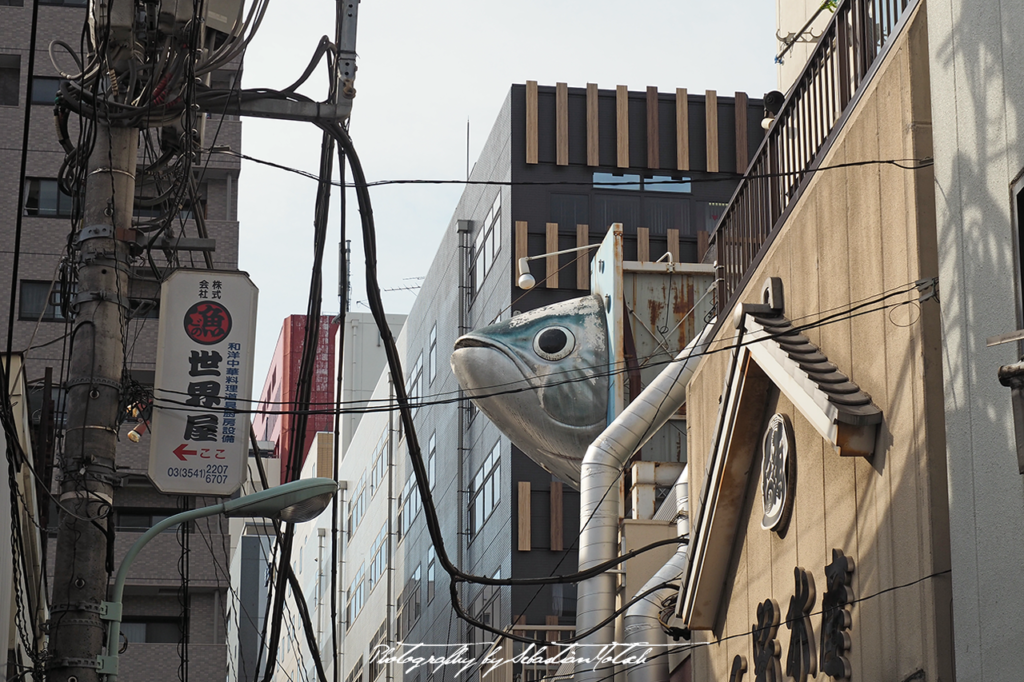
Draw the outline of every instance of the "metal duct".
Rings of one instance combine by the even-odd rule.
[[[619,517],[618,481],[622,470],[631,455],[652,437],[685,402],[686,387],[701,356],[714,323],[714,319],[680,353],[602,433],[589,447],[582,463],[580,491],[581,495],[579,569],[585,570],[616,557]],[[615,612],[616,575],[606,572],[580,583],[577,604],[577,632],[581,633],[592,629]],[[582,658],[596,656],[602,647],[613,643],[614,627],[608,624],[582,640]],[[595,682],[606,677],[608,669],[580,662],[573,678],[575,682]]]
[[[629,644],[650,644],[656,657],[641,664],[628,667],[626,671],[627,682],[663,682],[669,679],[670,669],[665,647],[669,640],[659,620],[662,602],[678,593],[678,588],[666,587],[649,595],[629,608],[624,616],[624,643]],[[688,545],[682,544],[674,554],[652,577],[641,589],[640,594],[663,583],[680,580],[686,568]],[[682,472],[675,484],[677,516],[677,531],[679,536],[689,535],[688,466]]]

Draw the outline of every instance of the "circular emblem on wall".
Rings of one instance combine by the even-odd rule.
[[[227,308],[220,303],[213,301],[200,301],[190,307],[184,317],[184,330],[189,338],[202,345],[213,345],[221,342],[229,335],[232,325],[231,315]]]
[[[795,460],[793,431],[789,419],[784,414],[775,414],[770,419],[762,440],[761,495],[764,514],[761,525],[763,529],[781,532],[785,529],[792,507],[792,497],[795,491]]]

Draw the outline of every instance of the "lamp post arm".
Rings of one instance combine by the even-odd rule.
[[[224,503],[185,511],[169,517],[152,526],[129,549],[119,567],[110,597],[110,602],[114,607],[113,617],[109,619],[107,634],[107,657],[117,658],[118,654],[121,617],[121,609],[124,587],[130,566],[146,544],[159,534],[178,524],[224,513]],[[117,674],[115,667],[115,672],[107,674],[107,682],[116,682]]]

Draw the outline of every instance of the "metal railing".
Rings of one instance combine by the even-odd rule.
[[[844,0],[837,8],[804,69],[792,88],[711,236],[705,262],[717,261],[718,311],[730,309],[748,270],[753,265],[770,234],[781,226],[790,208],[803,190],[829,147],[842,122],[856,103],[857,96],[869,81],[875,66],[886,54],[891,37],[901,28],[900,23],[920,0]]]

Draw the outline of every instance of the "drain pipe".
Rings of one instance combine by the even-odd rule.
[[[713,319],[604,431],[590,446],[582,462],[580,489],[580,511],[579,570],[586,570],[618,556],[619,497],[617,488],[620,475],[628,459],[654,435],[685,402],[686,387],[703,352],[714,323]],[[616,593],[616,574],[606,572],[580,583],[577,602],[577,632],[589,631],[614,613]],[[582,639],[581,658],[593,658],[614,641],[614,626],[608,625]],[[574,682],[594,682],[606,678],[608,670],[603,666],[579,662],[576,668]]]
[[[678,593],[678,587],[666,587],[650,594],[629,608],[624,615],[624,642],[628,644],[655,646],[655,655],[664,653],[663,645],[668,645],[668,638],[659,620],[663,601]],[[664,655],[648,660],[644,663],[627,668],[626,675],[627,682],[663,682],[670,678],[669,659]],[[664,583],[679,580],[686,568],[688,545],[682,543],[675,553],[652,577],[641,589],[642,593]],[[682,536],[689,535],[688,466],[683,471],[675,484],[677,508],[677,535]]]

